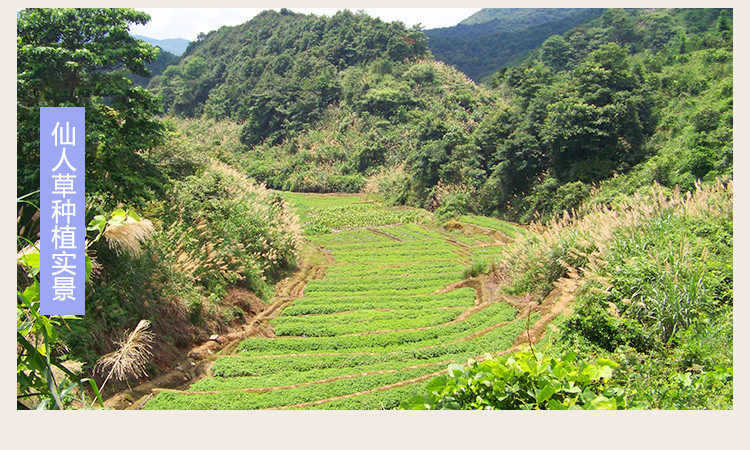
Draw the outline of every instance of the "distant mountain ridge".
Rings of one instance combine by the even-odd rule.
[[[499,26],[507,28],[507,30],[528,28],[563,17],[575,14],[584,10],[586,8],[485,8],[460,22],[458,25],[468,26],[497,21],[495,27]]]
[[[132,34],[134,38],[140,39],[152,45],[157,46],[168,52],[180,57],[185,51],[190,42],[189,40],[181,38],[158,39]]]
[[[561,34],[600,15],[605,10],[588,8],[495,8],[481,10],[453,27],[425,30],[425,34],[429,37],[428,45],[435,58],[456,67],[477,82],[503,68],[511,66],[552,35]]]

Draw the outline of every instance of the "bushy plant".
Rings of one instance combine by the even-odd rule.
[[[263,187],[248,180],[239,172],[224,164],[214,164],[199,176],[190,176],[176,183],[173,202],[165,214],[170,224],[162,242],[173,270],[199,282],[210,291],[221,295],[225,286],[239,281],[262,298],[271,295],[270,284],[296,265],[296,257],[301,240],[301,231],[296,214],[291,211],[283,199]]]
[[[464,269],[464,278],[475,277],[487,273],[490,269],[490,264],[486,258],[482,257],[474,257],[471,261],[470,265]]]
[[[595,363],[576,362],[574,353],[569,353],[560,359],[536,354],[528,350],[518,352],[498,358],[490,358],[480,362],[471,362],[465,366],[454,364],[449,366],[446,374],[432,379],[426,386],[427,394],[412,397],[401,402],[401,409],[500,409],[507,410],[524,409],[623,409],[634,406],[627,403],[624,390],[613,383],[611,379],[616,363],[600,357]]]

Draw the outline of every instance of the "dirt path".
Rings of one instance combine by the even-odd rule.
[[[333,263],[333,258],[329,253],[316,249],[312,252],[317,254],[319,260],[321,256],[325,263],[317,264],[311,262],[312,257],[304,258],[295,272],[276,285],[276,296],[272,303],[237,330],[220,336],[190,350],[179,362],[176,368],[152,380],[135,386],[131,389],[117,394],[105,401],[105,407],[115,409],[140,409],[146,401],[158,391],[166,389],[181,390],[210,374],[210,367],[220,355],[233,352],[242,340],[252,336],[275,337],[268,322],[277,315],[297,298],[301,297],[305,287],[309,281],[323,278],[329,265]]]

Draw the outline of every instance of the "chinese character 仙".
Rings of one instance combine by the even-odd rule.
[[[72,139],[71,134],[70,126],[69,122],[66,122],[66,127],[64,131],[59,122],[57,122],[51,134],[55,137],[55,142],[54,146],[57,147],[58,145],[58,136],[59,138],[59,144],[64,145],[70,145],[75,146],[75,127],[73,127],[72,132]]]

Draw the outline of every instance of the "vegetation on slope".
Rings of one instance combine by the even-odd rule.
[[[512,281],[505,291],[541,299],[547,296],[564,276],[578,281],[577,297],[571,314],[555,322],[543,344],[535,348],[547,355],[526,352],[460,368],[448,368],[448,374],[430,382],[418,396],[403,399],[402,407],[413,409],[599,409],[652,408],[665,409],[731,409],[733,404],[733,367],[732,182],[696,186],[694,193],[671,192],[655,185],[647,195],[637,195],[613,208],[597,207],[577,217],[568,217],[517,241],[493,262],[492,278]]]
[[[497,73],[489,86],[478,86],[460,72],[431,58],[423,33],[347,11],[328,18],[269,11],[240,27],[225,27],[192,44],[185,56],[151,84],[169,113],[190,118],[154,119],[161,106],[157,96],[134,85],[123,72],[141,73],[157,52],[127,36],[127,24],[146,21],[148,16],[128,10],[23,10],[18,23],[18,196],[33,190],[38,176],[38,106],[87,106],[87,216],[99,231],[88,250],[93,269],[85,318],[63,326],[34,314],[36,275],[23,240],[18,291],[19,327],[30,338],[19,339],[19,382],[55,392],[39,373],[50,373],[52,361],[81,360],[90,369],[101,355],[117,349],[116,337],[146,318],[154,325],[156,355],[147,372],[167,369],[179,350],[244,321],[271,300],[273,284],[295,266],[303,228],[310,241],[330,249],[338,265],[272,322],[284,339],[253,338],[240,345],[254,358],[228,357],[214,367],[224,380],[205,381],[205,387],[219,391],[160,395],[152,407],[394,407],[414,392],[401,384],[425,387],[439,397],[487,372],[537,377],[514,407],[732,408],[732,27],[731,10],[608,10],[598,20],[547,40],[520,65]],[[437,287],[464,279],[505,287],[506,295],[539,302],[567,277],[581,284],[571,317],[554,319],[556,330],[537,345],[548,357],[523,354],[447,373],[451,379],[427,383],[428,375],[480,353],[477,341],[463,341],[478,323],[459,321],[468,298],[458,291],[431,296]],[[507,305],[494,304],[474,314],[493,352],[508,348],[529,323],[508,323]],[[260,181],[273,188],[309,192],[369,192],[375,197],[305,196],[266,190]],[[19,234],[34,243],[37,231],[31,207],[19,211]],[[508,406],[475,389],[462,407]],[[431,209],[453,232],[417,225],[430,216],[412,207]],[[456,401],[421,396],[416,407],[456,407]],[[273,370],[277,351],[290,367],[277,376],[248,379]],[[537,216],[545,220],[524,230],[497,218],[528,223]],[[370,201],[374,198],[409,207],[392,208]],[[60,408],[66,404],[48,399],[37,405]],[[297,203],[301,224],[284,199]],[[85,31],[69,37],[67,23]],[[273,388],[272,395],[256,396],[256,389]],[[47,76],[49,63],[60,76]]]
[[[604,10],[585,8],[489,8],[480,11],[453,27],[425,30],[425,35],[429,38],[428,45],[435,58],[456,67],[472,79],[480,82],[502,68],[512,66],[552,35],[560,35],[600,15]]]
[[[246,122],[242,134],[243,144],[252,145],[265,140],[276,143],[317,121],[327,106],[341,99],[342,92],[335,78],[342,69],[381,59],[394,61],[425,56],[427,51],[425,36],[398,23],[386,23],[362,14],[353,14],[347,10],[329,17],[305,16],[282,8],[281,12],[265,11],[243,25],[223,28],[207,34],[200,42],[191,43],[178,66],[171,67],[151,82],[151,89],[163,97],[167,112],[189,117],[204,115],[210,118],[229,118]]]
[[[326,77],[313,70],[303,79],[319,83],[311,95],[295,70],[270,70],[284,52],[270,45],[259,46],[248,63],[263,68],[242,76],[242,91],[233,90],[236,106],[216,110],[213,97],[195,101],[195,107],[181,113],[227,116],[243,121],[244,165],[249,175],[277,189],[311,192],[379,192],[388,202],[428,208],[444,218],[472,212],[527,223],[537,215],[548,218],[574,207],[590,196],[592,185],[610,180],[629,194],[656,181],[669,187],[677,183],[689,189],[693,181],[731,173],[732,68],[731,16],[724,10],[608,10],[598,20],[546,40],[523,65],[498,72],[490,89],[476,85],[455,69],[432,61],[414,30],[409,54],[382,52],[379,58],[369,57],[365,45],[349,59],[336,59],[325,38],[323,47],[301,47],[325,55]],[[297,42],[301,33],[295,24],[329,20],[269,13],[239,29],[223,28],[227,49],[210,40],[196,44],[176,69],[173,88],[164,78],[153,86],[168,97],[170,88],[187,93],[203,92],[189,78],[211,87],[210,93],[235,89],[239,84],[225,75],[214,77],[213,68],[193,62],[208,55],[227,55],[234,34],[267,29],[267,23],[278,24],[274,40]],[[340,13],[338,20],[361,24],[378,24],[365,16]],[[243,106],[262,87],[263,106]],[[172,101],[169,106],[177,113],[181,103]],[[332,93],[327,99],[308,97]],[[186,73],[195,68],[193,79]]]
[[[168,369],[180,352],[215,333],[244,322],[246,316],[259,312],[270,297],[273,284],[295,266],[301,235],[296,216],[281,198],[222,163],[219,155],[235,153],[240,141],[231,138],[224,128],[205,124],[160,122],[153,116],[161,109],[157,98],[127,79],[127,72],[145,75],[145,63],[156,58],[156,50],[126,34],[130,23],[145,23],[149,16],[131,10],[111,9],[28,9],[20,12],[18,22],[18,188],[25,201],[19,203],[19,238],[18,317],[20,346],[22,341],[33,343],[18,352],[20,384],[46,373],[50,381],[51,363],[37,360],[37,354],[84,363],[81,370],[101,381],[108,374],[91,372],[97,359],[117,348],[117,339],[144,319],[149,321],[156,337],[153,343],[154,357],[144,369],[150,376]],[[91,267],[87,288],[85,316],[59,327],[60,317],[40,318],[38,314],[39,296],[33,294],[39,269],[31,264],[28,255],[38,249],[39,106],[86,106],[86,117],[86,223],[90,223],[86,254]],[[69,403],[33,395],[25,406],[64,408]],[[50,396],[60,388],[50,385],[45,390]],[[133,221],[140,216],[151,220]]]
[[[310,241],[331,255],[323,278],[307,281],[303,297],[297,299],[269,322],[277,338],[251,337],[241,342],[234,354],[221,356],[211,368],[212,376],[201,380],[182,392],[161,392],[146,404],[146,409],[246,409],[308,407],[330,403],[337,405],[347,397],[353,397],[343,405],[350,408],[366,408],[378,399],[387,407],[398,406],[388,387],[393,384],[413,385],[433,373],[440,371],[446,362],[462,362],[483,352],[505,350],[523,330],[523,321],[513,320],[518,311],[504,302],[478,298],[476,290],[465,287],[446,288],[461,281],[462,262],[466,259],[465,247],[453,240],[453,235],[413,223],[399,224],[418,217],[380,216],[381,224],[363,227],[355,208],[341,211],[341,206],[362,204],[360,196],[329,196],[292,194],[308,228]],[[325,222],[337,222],[339,231],[321,230],[307,219],[327,215]],[[470,240],[472,246],[487,245],[479,240]]]

